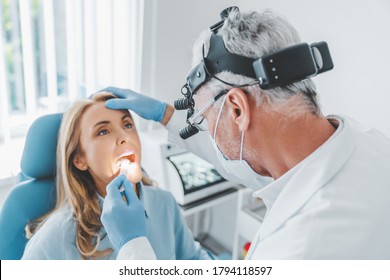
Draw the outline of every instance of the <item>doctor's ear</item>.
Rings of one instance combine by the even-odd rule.
[[[250,109],[249,102],[248,98],[246,94],[242,89],[238,88],[233,88],[227,93],[226,100],[227,105],[232,109],[231,113],[232,113],[234,120],[239,127],[241,131],[245,131],[248,127],[250,122]]]
[[[82,171],[86,171],[88,168],[88,166],[83,156],[79,154],[78,154],[74,157],[73,161],[73,165],[78,169]]]

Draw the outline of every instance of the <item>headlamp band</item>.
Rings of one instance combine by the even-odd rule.
[[[204,58],[204,62],[208,72],[213,75],[215,75],[223,71],[229,71],[233,73],[256,79],[257,78],[253,68],[253,62],[256,60],[254,59],[230,53],[226,48],[222,36],[212,34],[210,40],[210,48],[207,57]]]
[[[202,85],[213,77],[226,84],[235,87],[241,87],[259,83],[262,89],[268,89],[285,86],[312,77],[329,70],[333,69],[334,65],[326,42],[320,42],[309,45],[306,43],[302,43],[285,48],[256,59],[246,57],[230,53],[225,46],[222,37],[218,35],[212,34],[210,40],[210,48],[207,57],[203,57],[202,62],[192,69],[190,73],[187,77],[187,84],[192,94]],[[224,71],[228,71],[235,74],[246,76],[255,80],[253,83],[244,85],[234,85],[215,76]]]
[[[259,82],[253,67],[254,59],[230,53],[226,48],[222,37],[218,35],[212,34],[210,40],[210,48],[207,57],[204,56],[204,45],[202,50],[203,54],[203,60],[191,70],[187,77],[187,82],[182,89],[189,90],[192,96],[197,91],[199,87],[212,78],[216,79],[223,83],[233,87],[242,87],[260,83]],[[241,85],[232,84],[217,77],[217,74],[224,71],[228,71],[232,73],[249,77],[254,79],[253,83]]]

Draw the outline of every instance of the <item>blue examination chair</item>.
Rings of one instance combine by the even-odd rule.
[[[22,257],[27,240],[25,236],[25,226],[31,220],[39,217],[54,207],[56,198],[55,178],[57,137],[61,121],[62,114],[52,114],[43,116],[34,121],[29,130],[26,139],[21,161],[21,176],[25,179],[11,189],[0,211],[0,259],[19,259]]]

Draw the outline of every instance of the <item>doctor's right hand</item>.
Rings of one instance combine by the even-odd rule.
[[[127,179],[125,175],[122,174],[114,179],[106,188],[107,194],[104,200],[101,220],[104,227],[111,242],[115,247],[119,251],[122,246],[132,239],[139,237],[146,236],[146,223],[145,210],[142,203],[136,195],[132,185]],[[124,185],[126,200],[127,198],[127,204],[122,198],[119,189],[122,184]]]
[[[167,104],[156,99],[140,94],[128,89],[124,89],[113,87],[107,87],[101,91],[106,91],[112,93],[120,99],[111,99],[106,102],[106,107],[112,109],[127,109],[132,111],[136,113],[143,118],[149,120],[153,120],[158,122],[162,121],[166,110]]]

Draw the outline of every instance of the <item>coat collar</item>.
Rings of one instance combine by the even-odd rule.
[[[267,214],[260,229],[260,241],[266,238],[280,227],[285,222],[299,211],[299,210],[313,195],[317,191],[332,179],[349,158],[353,151],[356,145],[356,140],[353,135],[352,129],[348,122],[345,118],[337,116],[329,116],[328,119],[337,119],[340,125],[336,131],[326,142],[294,168],[293,172],[286,173],[288,180],[285,180],[283,176],[267,187],[268,190],[280,182],[285,186],[279,188],[280,192],[277,196]],[[263,194],[260,191],[253,194],[261,198]]]

